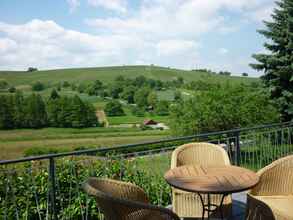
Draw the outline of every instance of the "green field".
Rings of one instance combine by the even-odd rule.
[[[153,130],[143,131],[137,128],[87,128],[83,129],[61,128],[45,128],[43,129],[26,129],[4,130],[0,130],[0,160],[5,159],[10,159],[22,157],[27,149],[34,148],[44,148],[58,150],[57,152],[74,150],[81,148],[107,147],[115,145],[136,143],[161,139],[166,137],[169,135],[168,131],[163,131]]]
[[[140,75],[150,78],[166,81],[175,79],[180,76],[186,81],[191,81],[205,78],[210,81],[224,82],[228,80],[235,83],[243,83],[252,82],[257,80],[256,78],[244,77],[235,77],[223,76],[216,74],[209,74],[205,72],[197,71],[189,71],[162,67],[152,66],[118,66],[116,67],[109,67],[87,68],[66,69],[50,70],[38,71],[34,72],[18,71],[0,71],[0,79],[5,79],[9,84],[19,86],[26,88],[25,85],[30,85],[34,82],[39,81],[52,85],[64,81],[79,83],[84,82],[91,82],[98,79],[104,83],[109,83],[114,80],[117,76],[122,75],[127,78],[134,78]]]

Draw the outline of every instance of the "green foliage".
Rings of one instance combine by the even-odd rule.
[[[127,101],[127,103],[132,104],[134,103],[134,96],[137,89],[136,87],[132,86],[126,86],[128,87],[124,88],[122,93],[121,94],[121,98]]]
[[[158,97],[156,93],[157,92],[150,92],[147,97],[147,101],[148,105],[154,107],[156,106],[158,101]]]
[[[221,71],[220,70],[219,75],[230,76],[231,76],[231,72],[227,71]]]
[[[9,86],[8,92],[13,93],[17,92],[16,91],[16,88],[12,86],[10,88]]]
[[[212,89],[216,89],[220,87],[221,85],[220,83],[216,82],[212,82],[209,77],[205,78],[202,78],[196,81],[193,81],[185,85],[185,88],[189,90],[200,91],[208,91]]]
[[[264,45],[265,49],[270,53],[262,54],[254,54],[253,56],[258,63],[250,65],[255,69],[260,71],[264,71],[264,75],[262,78],[267,88],[271,98],[274,100],[275,105],[277,105],[282,116],[282,121],[289,121],[293,119],[293,77],[292,68],[293,52],[292,54],[293,46],[293,2],[288,0],[282,0],[276,3],[278,8],[274,10],[272,17],[272,21],[268,22],[269,21],[264,22],[266,28],[263,30],[259,30],[259,33],[269,40]]]
[[[104,92],[104,88],[103,84],[100,80],[96,80],[88,89],[88,94],[91,95],[99,96],[103,96]]]
[[[20,128],[25,127],[25,120],[24,122],[26,112],[25,111],[25,107],[26,103],[22,92],[21,91],[17,91],[14,97],[14,109],[15,107],[14,116],[14,127],[16,128]]]
[[[158,102],[156,107],[155,108],[155,112],[158,114],[156,115],[162,116],[169,115],[169,102],[167,101],[163,101],[165,100],[161,101]]]
[[[14,122],[13,117],[14,113],[13,96],[9,95],[0,95],[0,129],[9,129],[14,127]]]
[[[180,91],[176,90],[174,94],[174,101],[178,102],[182,101],[182,95]]]
[[[0,79],[0,89],[7,89],[9,85],[7,81],[6,80]]]
[[[86,89],[86,85],[84,84],[79,84],[78,88],[77,89],[78,92],[80,93],[84,93]]]
[[[122,105],[119,101],[115,100],[111,100],[113,101],[108,102],[106,105],[104,110],[108,117],[109,116],[120,116],[125,115],[124,111],[123,110]]]
[[[41,91],[45,89],[45,86],[42,82],[39,81],[35,82],[32,86],[32,90],[35,91]]]
[[[32,147],[30,148],[29,148],[24,151],[24,155],[25,157],[34,156],[44,155],[48,154],[52,154],[64,152],[67,152],[68,150],[67,148],[63,148],[49,147],[51,148],[45,147]]]
[[[77,96],[71,97],[60,97],[58,93],[54,89],[48,101],[44,102],[43,98],[38,94],[32,94],[26,97],[18,90],[14,95],[0,95],[0,129],[15,128],[41,128],[50,126],[55,127],[69,127],[80,128],[97,126],[99,125],[97,120],[95,107],[91,104],[83,101]]]
[[[173,105],[171,108],[171,125],[173,132],[177,135],[187,135],[205,132],[227,130],[241,127],[254,126],[260,124],[274,122],[278,120],[278,114],[275,108],[271,104],[268,97],[261,90],[249,91],[249,88],[245,87],[235,87],[227,85],[227,86],[198,94],[192,99],[186,100],[181,104]]]
[[[38,69],[33,67],[29,67],[27,70],[27,72],[33,72],[38,71]]]
[[[120,93],[123,91],[123,88],[121,84],[116,82],[116,83],[109,85],[109,93],[110,97],[114,98],[115,99],[119,98]]]
[[[116,159],[110,159],[106,161],[88,160],[83,160],[79,161],[72,159],[63,159],[57,161],[56,168],[56,207],[58,219],[84,219],[87,213],[89,219],[100,219],[96,204],[94,197],[90,197],[83,192],[81,185],[89,176],[116,179],[133,183],[143,188],[146,192],[152,204],[165,206],[170,204],[171,200],[170,196],[171,192],[170,188],[161,175],[150,172],[139,167],[137,161],[132,161]],[[0,199],[0,201],[4,204],[0,206],[0,218],[3,219],[5,214],[8,219],[15,219],[15,212],[16,208],[20,219],[45,219],[48,206],[48,195],[50,189],[49,176],[47,168],[43,168],[43,164],[39,162],[27,164],[23,167],[19,167],[13,175],[7,172],[0,173],[0,198],[5,198],[5,202]]]
[[[70,83],[68,81],[64,81],[62,84],[62,87],[66,88],[70,87]]]
[[[147,98],[150,92],[151,91],[147,88],[145,87],[140,89],[135,93],[134,100],[138,107],[142,108],[146,108],[148,106],[148,102]]]
[[[31,128],[41,128],[46,126],[47,124],[47,117],[46,106],[42,98],[39,94],[32,94],[26,98],[25,111],[25,126]]]
[[[132,106],[131,109],[131,113],[135,116],[139,117],[143,117],[145,114],[145,110],[140,108],[136,106]]]

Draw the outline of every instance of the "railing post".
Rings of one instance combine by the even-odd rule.
[[[50,158],[49,161],[49,178],[50,184],[49,182],[50,189],[49,187],[50,193],[50,212],[50,218],[54,220],[57,220],[56,200],[56,196],[55,181],[55,163],[54,158]]]
[[[237,166],[241,165],[240,164],[240,133],[239,131],[235,133],[235,161]]]

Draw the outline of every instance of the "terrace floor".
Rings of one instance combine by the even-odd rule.
[[[232,201],[232,216],[228,219],[231,220],[245,220],[245,216],[246,200],[246,192],[241,192],[243,193],[238,193],[232,194]],[[184,220],[198,220],[202,218],[200,218],[184,218]],[[219,219],[211,218],[209,219],[212,220],[217,220]]]

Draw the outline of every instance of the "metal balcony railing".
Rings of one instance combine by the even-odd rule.
[[[163,179],[163,174],[169,169],[172,150],[183,143],[203,141],[219,144],[226,149],[233,164],[245,167],[253,170],[257,170],[279,158],[293,153],[293,122],[288,122],[247,128],[201,134],[191,136],[165,139],[163,140],[143,143],[101,148],[24,158],[13,160],[6,160],[0,161],[0,219],[93,219],[102,218],[102,214],[95,208],[95,201],[84,194],[80,187],[83,181],[90,176],[108,177],[133,182],[142,187],[148,194],[152,203],[165,206],[171,203],[171,192],[169,187]]]

